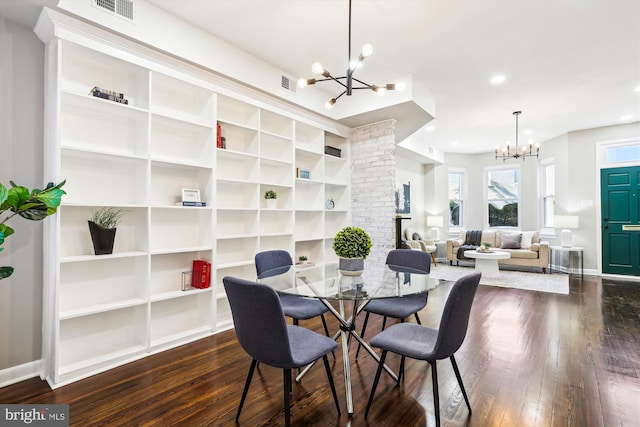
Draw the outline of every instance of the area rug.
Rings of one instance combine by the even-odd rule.
[[[539,272],[523,272],[511,270],[500,270],[498,278],[493,278],[481,277],[480,285],[484,285],[536,291],[563,294],[569,294],[569,289],[568,274],[543,274]],[[452,266],[439,262],[437,266],[432,266],[430,276],[442,280],[454,281],[461,277],[474,271],[473,267],[463,266]]]

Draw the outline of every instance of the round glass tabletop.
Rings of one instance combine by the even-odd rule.
[[[425,292],[435,288],[439,284],[439,280],[431,277],[427,274],[423,274],[403,267],[386,265],[382,277],[374,279],[366,279],[362,276],[353,276],[343,275],[336,269],[335,276],[320,280],[315,280],[306,274],[305,270],[297,270],[292,267],[281,267],[270,271],[264,272],[258,282],[268,285],[280,293],[292,295],[331,300],[366,300],[386,298],[395,298]]]

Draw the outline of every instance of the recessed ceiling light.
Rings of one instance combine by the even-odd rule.
[[[459,142],[454,140],[454,141],[451,142],[451,145],[456,146],[460,143]]]
[[[507,78],[503,75],[497,75],[493,77],[492,77],[490,81],[492,84],[497,85],[503,83],[506,79]]]
[[[631,120],[633,117],[632,115],[628,114],[623,116],[620,119],[620,120],[625,121]]]
[[[638,86],[634,88],[635,93],[636,92],[640,92],[640,86]]]
[[[532,134],[534,132],[531,130],[524,130],[523,134],[528,135]]]
[[[430,132],[434,130],[435,128],[432,126],[426,126],[425,129],[426,132]]]

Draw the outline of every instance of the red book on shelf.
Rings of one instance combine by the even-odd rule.
[[[207,262],[206,265],[207,269],[206,267],[205,282],[203,288],[208,288],[210,287],[211,269],[211,263]]]
[[[221,126],[219,122],[217,122],[217,127],[216,144],[217,148],[223,148],[222,139],[222,130]]]
[[[203,260],[194,260],[192,267],[192,287],[197,288],[203,288],[206,282],[206,277],[208,270],[208,265],[207,267],[208,262]]]

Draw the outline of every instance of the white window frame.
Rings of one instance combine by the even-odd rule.
[[[521,210],[522,202],[522,176],[520,164],[512,164],[488,167],[484,168],[483,179],[483,220],[485,229],[519,229],[522,223],[522,208]],[[488,176],[490,172],[500,171],[501,170],[518,170],[518,199],[517,197],[518,206],[517,225],[514,227],[510,226],[492,227],[489,226],[489,219],[488,188]]]
[[[455,226],[450,224],[450,216],[449,203],[448,206],[448,217],[447,222],[449,223],[450,231],[459,231],[463,229],[466,225],[467,221],[466,214],[468,202],[467,199],[467,170],[464,168],[449,168],[447,176],[447,186],[449,182],[449,175],[454,174],[461,175],[460,184],[461,182],[461,193],[459,199],[448,199],[448,203],[452,200],[458,200],[462,209],[460,217],[460,224]],[[447,188],[447,195],[449,195],[449,188]]]
[[[555,213],[555,198],[556,186],[555,177],[556,175],[554,158],[546,158],[548,159],[541,160],[539,164],[540,182],[540,208],[541,230],[546,232],[547,230],[554,234],[553,218],[553,214],[548,223],[546,220],[546,210],[545,208],[547,199],[551,198]],[[554,167],[554,178],[552,194],[546,194],[547,183],[546,180],[547,178],[546,171],[548,167]]]

